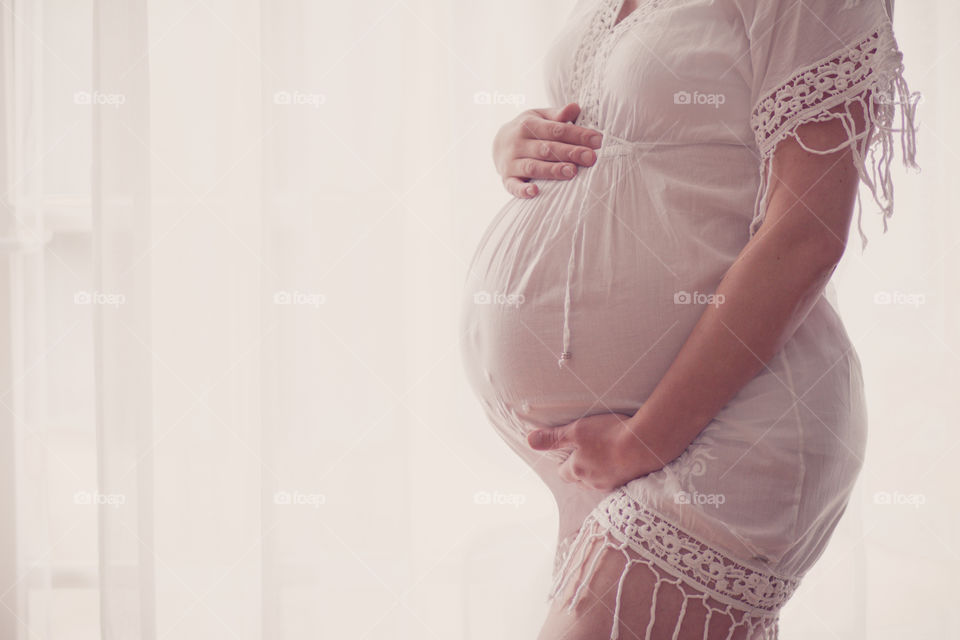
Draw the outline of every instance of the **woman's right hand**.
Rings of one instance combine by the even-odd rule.
[[[538,186],[527,183],[531,179],[549,179],[568,180],[576,175],[578,166],[591,166],[596,160],[596,149],[601,146],[602,133],[596,130],[579,126],[572,123],[580,115],[580,107],[575,103],[570,103],[561,108],[528,109],[501,127],[493,140],[493,157],[495,166],[507,191],[518,198],[531,198],[538,194]]]

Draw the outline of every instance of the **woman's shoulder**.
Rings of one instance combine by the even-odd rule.
[[[892,0],[721,0],[726,7],[739,14],[747,28],[757,29],[767,27],[782,20],[806,20],[820,23],[825,30],[831,29],[836,25],[831,21],[838,20],[841,24],[869,21],[892,16]]]

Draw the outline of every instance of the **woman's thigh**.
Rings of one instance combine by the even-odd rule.
[[[582,561],[570,567],[571,577],[553,600],[537,640],[607,640],[615,636],[618,640],[751,640],[760,636],[760,631],[744,612],[722,604],[661,569],[628,547],[620,549],[604,543],[599,539],[589,540]],[[579,595],[571,612],[566,605],[579,588]],[[595,533],[600,531],[599,524],[594,522],[589,525]],[[589,581],[584,584],[583,577],[589,571]],[[617,611],[618,590],[620,606]]]

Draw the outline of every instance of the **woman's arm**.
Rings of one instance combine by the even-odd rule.
[[[722,408],[753,378],[796,330],[819,297],[844,252],[859,180],[850,147],[825,155],[808,152],[791,136],[779,143],[774,153],[767,211],[763,222],[716,288],[718,304],[708,305],[672,364],[641,409],[629,419],[626,447],[636,452],[638,460],[649,460],[652,454],[666,463],[680,455]],[[848,138],[840,120],[804,123],[795,131],[810,149],[832,149]],[[861,134],[867,125],[861,111],[852,108],[856,133]],[[639,476],[652,470],[639,469]]]
[[[537,450],[571,447],[572,453],[557,471],[566,482],[578,482],[606,491],[661,468],[680,455],[738,391],[758,373],[791,336],[812,308],[844,253],[859,177],[850,145],[831,153],[813,153],[804,149],[836,149],[849,139],[842,123],[837,120],[800,124],[794,133],[804,141],[804,147],[792,136],[781,141],[771,155],[772,166],[765,217],[762,224],[724,275],[716,290],[718,305],[708,305],[660,382],[635,415],[611,413],[593,415],[562,426],[534,430],[527,435],[528,445]],[[862,110],[855,101],[849,106],[861,154],[870,145]]]

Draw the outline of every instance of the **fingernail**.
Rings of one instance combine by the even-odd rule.
[[[593,135],[595,136],[591,136],[590,141],[591,146],[598,147],[602,144],[602,137],[599,135]]]
[[[593,161],[594,151],[586,150],[581,153],[581,161],[585,163],[589,163]]]
[[[536,187],[532,185],[525,187],[525,192],[526,194],[531,196],[535,195],[536,191]]]
[[[568,177],[572,177],[574,175],[574,171],[572,167],[568,165],[565,165],[561,170],[564,176]]]

